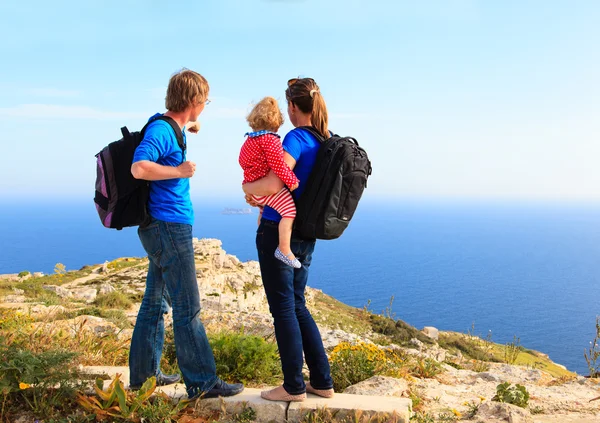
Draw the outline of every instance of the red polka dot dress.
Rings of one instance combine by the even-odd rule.
[[[291,187],[299,183],[299,180],[283,159],[283,150],[279,135],[269,131],[256,131],[258,132],[246,133],[247,137],[240,151],[239,162],[244,172],[244,183],[252,182],[265,177],[271,169],[284,183],[287,187]],[[282,190],[275,194],[268,196],[251,196],[262,206],[268,206],[274,209],[284,218],[294,218],[296,214],[296,208],[290,191],[285,186]]]

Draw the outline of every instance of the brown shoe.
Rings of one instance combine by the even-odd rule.
[[[334,390],[332,389],[321,390],[313,388],[310,384],[310,382],[306,382],[306,389],[308,393],[310,393],[326,398],[332,398],[334,395]]]
[[[278,387],[267,391],[262,391],[260,396],[264,399],[274,401],[301,402],[306,399],[306,394],[304,393],[296,395],[291,395],[281,386]]]

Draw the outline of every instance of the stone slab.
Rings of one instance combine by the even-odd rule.
[[[288,422],[299,422],[310,412],[322,408],[326,408],[334,414],[336,418],[342,419],[353,416],[356,410],[361,410],[363,416],[372,415],[376,413],[396,413],[398,423],[409,423],[411,413],[412,403],[410,399],[404,398],[372,396],[345,394],[336,394],[332,399],[326,399],[315,395],[309,394],[304,402],[296,402],[290,403],[288,410]]]
[[[121,374],[120,380],[122,381],[127,390],[129,383],[129,367],[125,366],[81,366],[79,369],[82,374],[85,378],[94,379],[98,377],[105,379],[104,384],[105,389],[109,386],[112,380],[116,374]]]
[[[246,406],[254,409],[256,416],[255,422],[261,423],[282,422],[286,421],[290,423],[299,422],[310,412],[325,408],[335,414],[337,418],[345,418],[354,415],[356,410],[360,410],[363,416],[372,415],[376,413],[396,413],[398,423],[409,423],[411,408],[411,401],[407,398],[372,396],[366,395],[336,394],[332,399],[327,399],[308,393],[306,401],[289,403],[281,401],[268,401],[261,398],[260,392],[265,389],[246,388],[241,394],[231,397],[204,399],[200,401],[200,407],[204,408],[209,411],[219,411],[225,409],[228,415],[240,414]],[[129,367],[91,366],[86,366],[79,369],[86,375],[93,377],[99,376],[105,378],[105,389],[109,385],[112,379],[117,373],[121,373],[121,378],[127,389],[129,380]],[[187,399],[185,385],[180,383],[156,388],[156,392],[162,392],[175,401]]]

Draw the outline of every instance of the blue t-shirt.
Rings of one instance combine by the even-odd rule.
[[[295,174],[300,181],[298,188],[292,192],[293,197],[297,200],[304,190],[309,176],[313,168],[320,145],[319,141],[309,132],[303,129],[297,128],[288,133],[285,137],[282,144],[284,151],[291,155],[296,160],[296,164],[293,170]],[[265,207],[263,213],[263,218],[277,222],[281,220],[280,214],[270,207]]]
[[[194,220],[194,214],[190,197],[190,189],[189,178],[178,178],[150,182],[150,189],[148,207],[150,215],[156,219],[172,223],[193,224]],[[133,163],[145,160],[157,163],[161,165],[177,167],[185,160],[185,154],[179,146],[175,133],[169,123],[161,120],[157,120],[148,125],[142,141],[134,153]],[[184,144],[186,143],[185,131],[182,129]],[[157,114],[152,117],[161,115]]]

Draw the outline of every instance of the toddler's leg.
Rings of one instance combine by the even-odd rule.
[[[283,217],[279,224],[279,245],[275,252],[275,257],[292,267],[297,268],[301,268],[301,263],[297,260],[292,252],[290,247],[293,224],[296,213],[296,208],[291,194],[288,189],[284,187],[278,193],[268,197],[266,204],[278,212]]]
[[[293,226],[294,218],[283,217],[280,222],[278,227],[279,229],[279,243],[278,247],[284,255],[293,254],[290,247],[291,241],[291,237]]]

